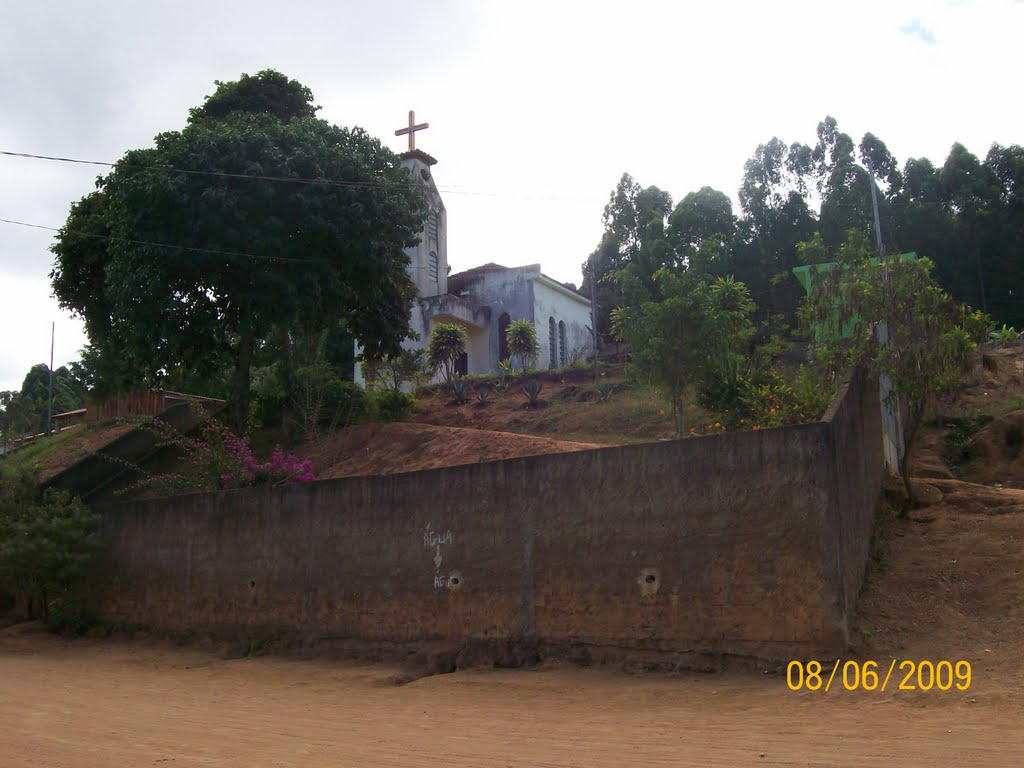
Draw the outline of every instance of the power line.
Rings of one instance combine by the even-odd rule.
[[[315,186],[330,186],[346,188],[384,188],[401,183],[384,181],[343,181],[327,179],[313,179],[296,177],[273,176],[258,174],[251,174],[185,169],[161,165],[154,166],[100,161],[0,150],[0,155],[11,157],[107,167],[113,168],[119,167],[137,170],[154,170],[180,174],[294,183]],[[437,186],[438,190],[453,194],[495,197],[495,193],[477,192],[442,186]]]
[[[62,230],[68,233],[80,236],[128,243],[138,245],[146,245],[187,251],[208,253],[218,255],[256,259],[302,263],[322,263],[324,259],[308,259],[278,256],[252,254],[248,253],[178,245],[107,235],[83,232],[79,230]],[[14,225],[57,232],[61,232],[62,228],[23,222],[4,218],[0,218],[0,223],[4,223]]]

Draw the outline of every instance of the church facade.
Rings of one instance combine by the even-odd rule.
[[[466,354],[456,367],[463,374],[484,374],[497,371],[498,362],[509,358],[504,332],[510,323],[524,318],[535,325],[540,351],[534,366],[539,369],[557,368],[590,355],[592,347],[590,302],[569,287],[543,274],[539,264],[511,268],[490,263],[455,274],[449,274],[447,254],[447,214],[431,170],[436,160],[420,150],[411,149],[401,155],[403,165],[428,200],[428,218],[417,245],[408,249],[410,275],[418,289],[418,297],[411,308],[410,325],[419,338],[402,343],[406,349],[428,348],[431,329],[439,323],[457,323],[466,329],[469,340]],[[365,384],[358,363],[354,377],[358,383]]]

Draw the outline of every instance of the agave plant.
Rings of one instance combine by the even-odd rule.
[[[596,387],[596,398],[598,402],[605,402],[609,401],[614,393],[615,389],[614,383],[604,381],[606,382],[599,382]]]
[[[494,390],[494,384],[489,380],[484,379],[476,383],[474,387],[474,392],[480,404],[485,404]]]
[[[470,387],[469,383],[464,377],[456,375],[453,378],[450,385],[450,389],[455,399],[456,403],[464,403],[468,399]]]
[[[522,384],[522,388],[528,399],[528,406],[533,407],[538,406],[540,394],[543,388],[541,382],[537,379],[528,379]]]

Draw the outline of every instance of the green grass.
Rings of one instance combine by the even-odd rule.
[[[35,438],[31,443],[11,453],[0,456],[0,479],[8,480],[26,472],[37,476],[46,457],[62,444],[81,434],[82,426],[45,437]]]

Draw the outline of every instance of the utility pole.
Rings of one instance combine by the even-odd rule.
[[[592,255],[590,260],[591,294],[592,316],[592,326],[594,361],[594,365],[595,387],[599,382],[598,340],[598,334],[596,320],[596,288],[594,264],[594,256]]]
[[[53,399],[52,395],[53,389],[53,373],[54,355],[55,321],[51,323],[51,350],[49,372],[48,392],[47,413],[47,419],[45,429],[45,434],[49,436],[51,432],[52,416],[52,405]]]
[[[881,259],[883,255],[883,244],[880,223],[879,209],[877,195],[873,166],[869,157],[865,158],[868,171],[869,171],[869,180],[873,210],[876,239],[877,256]]]

